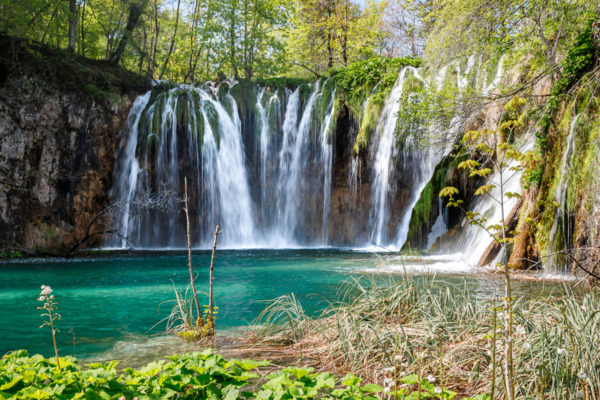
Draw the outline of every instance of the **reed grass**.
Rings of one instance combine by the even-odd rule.
[[[437,384],[466,396],[488,393],[497,398],[506,398],[502,361],[507,343],[504,334],[507,318],[503,301],[480,300],[470,289],[466,281],[452,285],[433,276],[428,278],[403,275],[394,277],[352,278],[341,286],[336,300],[315,317],[309,317],[296,297],[292,295],[279,297],[268,305],[249,330],[248,338],[255,343],[275,343],[287,345],[287,350],[318,361],[320,369],[342,373],[351,372],[373,383],[392,382],[394,390],[407,385],[398,380],[408,375],[430,376]],[[513,345],[515,397],[522,399],[573,399],[600,400],[600,293],[596,290],[576,295],[566,285],[562,293],[535,299],[514,298],[513,310],[514,332],[510,339]]]

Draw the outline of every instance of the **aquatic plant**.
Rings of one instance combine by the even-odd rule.
[[[38,301],[43,302],[43,306],[37,309],[46,311],[40,315],[49,319],[40,326],[40,328],[46,326],[50,326],[53,344],[56,360],[56,366],[60,371],[61,367],[56,340],[56,334],[58,331],[55,327],[55,321],[61,320],[61,315],[56,312],[58,308],[58,303],[52,293],[53,291],[50,286],[42,285]]]
[[[402,274],[350,280],[340,287],[337,300],[313,319],[300,311],[301,303],[280,297],[267,307],[258,325],[250,328],[248,339],[257,343],[289,343],[287,350],[317,364],[321,370],[342,374],[349,371],[371,382],[390,388],[386,395],[396,390],[411,399],[417,399],[420,389],[422,398],[430,398],[424,380],[448,392],[444,398],[452,392],[478,399],[505,398],[504,374],[502,366],[505,361],[506,339],[504,335],[508,321],[505,305],[499,300],[482,301],[466,281],[456,284],[449,284],[434,277],[419,277]],[[600,328],[600,291],[594,290],[583,295],[566,288],[559,293],[549,293],[527,302],[517,299],[513,305],[513,333],[511,339],[513,351],[515,398],[574,398],[584,382],[590,399],[600,399],[600,342],[596,339]],[[412,384],[401,379],[414,374]]]
[[[184,210],[186,217],[188,256],[189,283],[185,297],[174,287],[176,299],[170,315],[166,318],[167,322],[167,332],[173,333],[183,338],[196,340],[208,337],[214,336],[215,332],[215,321],[218,311],[218,307],[214,307],[213,297],[214,265],[218,236],[221,232],[218,224],[216,228],[210,266],[209,289],[209,304],[204,306],[203,311],[201,309],[195,284],[195,276],[193,270],[191,236],[187,183],[187,178],[184,179]],[[194,306],[196,310],[196,314],[194,316]]]

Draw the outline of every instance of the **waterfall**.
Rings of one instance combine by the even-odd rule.
[[[317,93],[316,83],[306,106],[307,112],[303,113],[298,125],[298,119],[300,107],[300,91],[299,87],[289,98],[283,128],[283,144],[279,156],[280,163],[279,167],[280,175],[278,180],[277,197],[277,211],[278,219],[277,234],[288,243],[296,244],[295,235],[298,221],[297,212],[300,202],[300,194],[304,188],[305,181],[300,179],[302,173],[305,169],[308,161],[306,155],[302,151],[308,141],[312,110]]]
[[[569,170],[576,134],[576,129],[579,118],[581,114],[577,114],[571,122],[569,132],[566,141],[566,146],[561,161],[559,179],[555,190],[554,199],[560,205],[556,208],[552,227],[549,236],[550,255],[545,263],[552,269],[557,270],[557,265],[559,262],[559,258],[552,255],[563,250],[568,250],[569,242],[569,237],[571,236],[567,205],[567,198],[570,174]],[[559,233],[559,227],[563,228]]]
[[[330,143],[330,139],[332,135],[332,129],[334,116],[335,90],[334,90],[330,97],[331,97],[326,109],[325,113],[323,126],[320,133],[321,153],[321,157],[320,164],[324,166],[324,187],[323,191],[324,195],[323,204],[323,218],[322,239],[323,243],[328,243],[328,224],[330,204],[331,182],[331,176],[333,157],[333,149]],[[325,102],[321,93],[321,101]]]
[[[418,71],[411,67],[406,67],[401,72],[383,106],[375,131],[375,144],[372,148],[372,169],[373,173],[372,186],[372,205],[369,220],[369,225],[372,229],[371,238],[371,245],[380,246],[392,244],[395,249],[402,246],[406,236],[400,238],[400,246],[393,242],[395,238],[390,236],[388,231],[390,215],[389,197],[394,194],[395,186],[393,176],[397,145],[396,144],[396,132],[399,104],[404,88],[404,84],[409,72],[418,77]],[[401,236],[404,232],[404,224],[407,228],[412,206],[407,210],[403,210],[404,214],[399,232]],[[414,172],[419,174],[415,167]],[[418,185],[423,184],[419,181]],[[405,155],[410,157],[409,153]]]
[[[460,233],[456,237],[452,239],[452,251],[456,253],[462,253],[465,262],[473,266],[477,265],[481,257],[492,241],[492,239],[486,231],[476,225],[472,225],[465,219],[462,221]],[[501,209],[495,199],[500,199],[500,189],[497,185],[488,194],[477,197],[471,211],[479,213],[480,217],[486,218],[485,226],[501,225],[502,215]],[[514,173],[507,169],[509,179],[505,181],[503,192],[521,193],[521,181],[522,171]],[[535,140],[535,135],[530,134],[515,147],[522,153],[529,151],[533,147]],[[504,208],[505,216],[507,216],[517,203],[519,199],[515,198],[506,199],[504,199]],[[496,182],[500,182],[498,170],[491,175],[491,181]],[[514,160],[509,163],[509,168],[518,166],[519,162]]]
[[[182,197],[184,177],[188,179],[193,247],[209,247],[216,224],[222,225],[223,233],[219,240],[222,247],[287,247],[328,245],[328,226],[333,159],[334,91],[325,81],[311,84],[306,96],[298,86],[294,91],[257,88],[255,101],[251,112],[246,102],[241,110],[232,92],[251,89],[238,89],[236,82],[225,82],[216,87],[210,84],[199,87],[188,85],[174,85],[167,89],[155,89],[139,97],[134,104],[123,132],[115,166],[115,184],[110,193],[112,200],[127,206],[116,222],[119,232],[129,240],[114,240],[107,244],[114,247],[161,248],[180,248],[186,246],[185,221],[181,212],[162,213],[157,210],[129,209],[129,204],[150,194],[168,190]],[[171,206],[176,211],[181,209],[181,204],[173,199]]]
[[[114,187],[111,191],[111,200],[125,203],[165,189],[182,196],[184,178],[188,179],[193,247],[204,248],[211,246],[215,225],[220,224],[224,232],[219,241],[222,248],[262,247],[267,248],[313,247],[341,245],[362,248],[375,245],[397,250],[403,247],[407,237],[411,214],[438,161],[447,149],[436,151],[421,143],[421,134],[431,134],[427,127],[410,127],[398,137],[398,116],[407,78],[423,81],[416,68],[406,67],[401,70],[379,114],[367,155],[363,159],[336,153],[336,139],[351,149],[355,139],[337,136],[352,134],[336,130],[337,118],[335,86],[324,80],[289,88],[274,89],[226,81],[217,86],[210,83],[199,86],[164,84],[137,98],[121,136],[122,140],[115,165]],[[181,211],[165,214],[155,210],[136,210],[125,213],[117,222],[118,228],[131,242],[116,240],[108,244],[117,247],[133,246],[139,248],[181,248],[186,246],[185,219]],[[443,68],[431,78],[430,86],[441,87],[448,68]],[[470,74],[475,65],[475,58],[469,58],[465,74]],[[172,209],[181,210],[181,204],[173,200]],[[437,223],[435,236],[445,227]],[[466,84],[467,79],[460,76],[458,85]]]
[[[150,98],[150,92],[138,97],[134,103],[126,121],[124,132],[129,134],[123,135],[116,158],[116,171],[120,171],[116,176],[116,181],[110,193],[111,198],[124,202],[124,210],[119,216],[117,223],[124,238],[129,237],[131,227],[129,223],[131,212],[131,203],[134,199],[138,176],[140,169],[136,154],[139,124],[142,112],[146,107]],[[123,247],[128,244],[121,238],[112,238],[112,245],[119,247]]]

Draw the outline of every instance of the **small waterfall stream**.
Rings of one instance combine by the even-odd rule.
[[[463,220],[463,232],[456,240],[457,245],[454,250],[462,253],[464,258],[470,265],[475,266],[477,265],[482,255],[490,244],[492,240],[488,233],[478,226],[469,224],[469,221]],[[471,211],[478,212],[482,217],[486,218],[486,226],[501,224],[501,209],[495,199],[500,199],[500,187],[494,187],[488,195],[478,197],[474,204]],[[522,193],[521,182],[522,171],[514,173],[508,170],[503,174],[510,177],[505,182],[504,189],[504,193],[509,192]],[[521,143],[517,145],[517,150],[524,153],[532,149],[535,142],[535,135],[529,134]],[[518,198],[504,198],[504,209],[506,217],[518,202]],[[491,181],[496,182],[500,181],[499,173],[497,171],[491,176]],[[509,164],[509,168],[517,166],[519,161],[513,161]]]
[[[416,204],[423,189],[431,177],[436,162],[432,150],[418,143],[418,139],[412,134],[408,135],[400,146],[402,150],[398,151],[398,142],[396,144],[399,104],[403,94],[405,82],[410,75],[422,81],[417,69],[410,67],[406,67],[401,72],[390,94],[385,102],[379,118],[375,132],[375,145],[371,147],[373,176],[372,183],[372,205],[369,220],[369,224],[372,230],[370,245],[395,250],[401,249],[405,242],[407,237],[412,210]],[[397,227],[390,227],[388,222],[392,213],[397,213],[392,208],[390,201],[397,189],[397,165],[400,161],[400,170],[411,175],[410,177],[404,176],[404,180],[409,181],[410,189],[405,209],[401,211],[401,216]]]
[[[559,205],[556,209],[553,224],[549,236],[550,254],[546,263],[551,269],[558,270],[557,265],[560,264],[559,258],[553,254],[564,250],[568,250],[569,244],[568,239],[571,235],[570,229],[569,216],[567,208],[567,199],[570,175],[569,171],[576,134],[577,125],[581,114],[578,114],[572,118],[566,142],[566,147],[561,159],[559,180],[555,190],[554,199]]]

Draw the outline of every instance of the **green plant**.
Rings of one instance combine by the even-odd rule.
[[[554,115],[568,91],[593,67],[596,60],[597,50],[593,37],[593,30],[592,26],[595,20],[590,19],[585,27],[577,37],[574,44],[569,50],[566,57],[563,62],[563,67],[561,76],[552,87],[550,91],[550,97],[546,105],[543,117],[540,122],[541,130],[536,134],[543,149],[548,150],[546,145],[548,138],[548,132]]]
[[[140,369],[127,368],[120,374],[116,369],[118,362],[96,363],[89,364],[83,369],[73,357],[61,358],[63,368],[59,371],[55,370],[52,362],[38,355],[29,358],[27,351],[21,350],[7,354],[0,361],[0,397],[14,399],[73,399],[77,398],[96,399],[116,399],[122,396],[126,398],[155,399],[187,398],[185,399],[218,398],[236,399],[248,397],[252,394],[240,391],[256,380],[259,376],[251,371],[259,367],[270,365],[267,361],[237,360],[226,360],[222,356],[213,354],[209,351],[172,356],[169,361],[161,361],[153,362]]]
[[[388,277],[380,275],[371,278],[351,279],[340,287],[338,299],[314,318],[303,316],[301,304],[278,298],[272,308],[277,323],[270,324],[267,318],[262,319],[259,326],[252,326],[250,334],[253,341],[262,342],[290,343],[286,350],[291,355],[300,352],[306,357],[318,361],[321,370],[342,374],[349,371],[369,382],[389,388],[384,397],[389,396],[395,386],[412,399],[419,399],[419,384],[407,385],[401,378],[413,374],[440,388],[440,333],[443,339],[442,360],[444,365],[443,390],[457,392],[456,398],[484,400],[505,398],[503,365],[505,358],[504,334],[507,323],[506,305],[494,300],[482,300],[480,288],[467,281],[451,284],[434,276],[397,275]],[[515,367],[515,397],[520,398],[575,398],[584,378],[589,394],[600,391],[600,349],[597,334],[600,330],[600,294],[598,290],[576,294],[565,285],[527,298],[516,297],[513,306],[513,360]],[[421,399],[428,398],[427,388],[422,388]],[[493,280],[485,284],[486,290],[495,285]],[[287,319],[287,313],[293,317],[291,324]],[[579,372],[586,374],[585,378],[578,377]]]
[[[37,309],[42,310],[46,312],[40,315],[43,317],[47,317],[49,321],[44,321],[44,323],[39,327],[50,326],[53,344],[56,360],[56,366],[60,371],[61,368],[56,340],[56,334],[58,331],[55,327],[55,321],[61,320],[61,315],[56,312],[58,308],[58,303],[52,293],[53,291],[50,286],[42,285],[38,301],[43,302],[43,306]]]
[[[501,214],[500,221],[489,226],[486,217],[477,212],[465,210],[462,205],[463,201],[453,198],[458,193],[458,189],[451,187],[445,187],[438,196],[449,198],[448,206],[459,208],[464,211],[467,219],[473,225],[477,225],[490,235],[502,249],[503,259],[499,265],[504,269],[505,285],[505,299],[507,320],[504,339],[505,347],[504,367],[505,373],[505,386],[507,398],[511,400],[515,399],[514,384],[513,342],[513,303],[510,272],[508,261],[509,247],[516,233],[508,230],[507,219],[509,210],[504,210],[508,200],[521,197],[519,193],[506,191],[507,182],[524,169],[521,163],[526,157],[509,143],[509,138],[514,136],[516,130],[524,125],[521,119],[526,99],[516,96],[505,105],[505,116],[497,131],[488,130],[474,131],[467,132],[462,139],[462,147],[471,151],[473,157],[460,163],[458,168],[464,168],[470,171],[470,177],[484,178],[485,182],[475,193],[475,195],[490,196],[500,207]],[[497,193],[492,191],[497,188]]]

